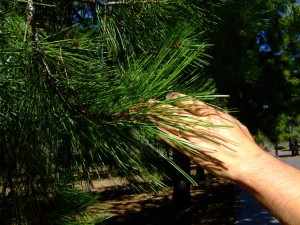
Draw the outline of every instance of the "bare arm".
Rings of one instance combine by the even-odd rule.
[[[246,127],[233,117],[229,115],[192,98],[181,98],[185,96],[178,93],[172,93],[167,96],[168,99],[177,99],[170,108],[177,116],[176,125],[181,124],[185,127],[185,130],[180,130],[171,125],[169,121],[167,126],[162,120],[169,116],[158,117],[154,117],[153,122],[159,125],[162,131],[172,136],[182,138],[194,145],[196,150],[205,153],[209,160],[199,156],[199,155],[185,149],[180,145],[173,141],[167,139],[163,139],[175,148],[187,155],[196,162],[207,170],[223,178],[234,182],[246,189],[259,201],[279,220],[285,224],[300,224],[300,170],[283,163],[267,153],[257,145]],[[192,123],[186,123],[186,121],[199,121],[199,119],[208,124],[213,124],[218,126],[198,126]],[[205,133],[213,137],[210,141],[197,133]]]
[[[248,190],[252,194],[280,221],[284,224],[300,224],[300,171],[297,169],[287,164],[280,161],[267,153],[262,153],[260,157],[251,162],[246,162],[250,164],[247,169],[246,165],[241,168],[236,179],[236,183]]]

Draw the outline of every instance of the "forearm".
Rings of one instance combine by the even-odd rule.
[[[267,153],[263,152],[252,162],[251,167],[241,169],[237,178],[236,183],[245,188],[252,194],[280,221],[284,224],[300,224],[300,172],[299,170],[280,161]]]

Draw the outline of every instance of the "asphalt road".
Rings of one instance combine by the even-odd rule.
[[[236,224],[247,225],[267,225],[280,224],[278,220],[271,215],[267,210],[250,195],[245,191],[237,187],[237,206],[238,204],[237,213],[237,220]],[[291,157],[291,152],[287,151],[279,151],[279,154],[278,159],[279,159],[287,163],[300,169],[300,156],[295,157]],[[275,156],[275,151],[272,151],[269,153]]]

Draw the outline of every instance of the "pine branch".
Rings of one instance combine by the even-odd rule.
[[[70,111],[72,115],[80,115],[89,120],[96,122],[111,122],[117,119],[122,119],[126,118],[127,114],[128,113],[114,115],[102,114],[96,114],[88,112],[87,110],[80,107],[72,104],[68,100],[63,93],[63,91],[58,87],[57,82],[55,78],[52,74],[49,66],[44,58],[43,53],[40,49],[38,45],[39,39],[39,35],[36,26],[34,10],[35,10],[33,0],[28,0],[28,7],[27,22],[31,27],[32,33],[32,37],[34,45],[36,56],[39,61],[43,67],[44,72],[47,82],[48,86],[59,96],[59,98],[65,107]]]
[[[158,4],[170,2],[170,0],[153,0],[135,1],[122,1],[106,2],[90,0],[81,0],[81,2],[84,2],[91,3],[95,4],[99,6],[103,6],[105,7],[115,5],[126,5],[143,4],[151,4],[155,3]]]
[[[32,37],[35,49],[37,59],[38,59],[43,66],[44,68],[44,72],[49,86],[53,89],[54,89],[64,104],[66,106],[70,109],[72,110],[73,108],[71,105],[64,96],[56,84],[55,78],[53,76],[48,65],[43,56],[43,54],[40,50],[38,46],[39,39],[39,35],[36,26],[34,10],[35,10],[33,0],[28,0],[28,12],[27,21],[31,26],[32,33]]]

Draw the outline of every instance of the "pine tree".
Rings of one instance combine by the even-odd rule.
[[[274,134],[276,141],[288,141],[290,150],[292,151],[292,155],[298,154],[297,146],[300,139],[299,132],[299,105],[300,101],[299,94],[300,75],[299,70],[300,51],[299,38],[300,6],[294,1],[289,1],[288,3],[280,8],[280,12],[277,17],[275,29],[271,30],[268,34],[272,39],[271,47],[277,50],[277,55],[269,59],[269,64],[275,67],[274,63],[276,59],[277,66],[276,67],[284,80],[286,89],[284,98],[282,98],[281,105],[284,106],[279,115],[277,116],[276,127]]]
[[[296,7],[296,5],[289,0],[275,0],[266,1],[258,0],[252,1],[245,0],[241,1],[233,1],[216,13],[220,19],[217,28],[213,30],[209,39],[214,46],[209,53],[212,57],[212,63],[206,68],[214,78],[217,88],[220,93],[228,94],[230,97],[226,103],[227,107],[238,111],[235,115],[255,134],[261,131],[273,141],[275,141],[275,125],[279,115],[283,112],[287,102],[291,99],[291,95],[298,96],[296,89],[290,84],[293,82],[298,83],[297,66],[297,60],[293,60],[289,51],[287,51],[288,42],[297,43],[297,22],[295,14],[289,16],[283,11],[291,11],[291,6]],[[289,107],[293,106],[289,103]]]
[[[201,35],[196,32],[200,26],[205,27],[209,21],[204,15],[208,15],[208,10],[213,4],[185,1],[98,1],[73,1],[35,0],[21,1],[5,0],[0,2],[0,120],[1,124],[0,133],[0,180],[2,185],[0,213],[4,224],[62,224],[65,219],[58,216],[59,210],[62,215],[69,210],[75,211],[94,199],[76,192],[72,187],[76,179],[83,179],[87,181],[87,186],[91,186],[91,170],[100,171],[110,165],[129,180],[136,189],[142,188],[139,184],[140,179],[148,182],[152,188],[165,185],[151,170],[159,171],[160,162],[168,162],[184,174],[167,156],[165,149],[158,138],[159,130],[148,119],[156,113],[161,113],[157,104],[149,105],[148,100],[154,98],[164,102],[164,95],[171,91],[181,91],[197,97],[206,99],[215,90],[210,80],[201,78],[201,71],[206,62],[205,43],[201,41]],[[174,126],[174,121],[164,121],[169,124]],[[56,205],[59,199],[60,205]]]

